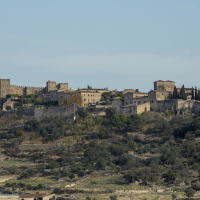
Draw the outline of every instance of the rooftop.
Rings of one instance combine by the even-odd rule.
[[[156,81],[154,81],[154,83],[157,82],[173,82],[175,81],[166,80],[168,81],[158,80]]]
[[[0,196],[11,196],[18,197],[20,195],[12,194],[0,194]]]
[[[131,104],[123,106],[121,107],[136,107],[137,105],[138,104],[134,103],[132,104]]]

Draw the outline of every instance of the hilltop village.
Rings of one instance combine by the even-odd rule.
[[[191,88],[183,88],[187,99],[173,98],[174,89],[176,89],[179,95],[181,88],[175,88],[175,81],[165,81],[159,80],[154,82],[154,89],[147,93],[132,89],[126,89],[123,91],[116,91],[118,90],[111,91],[107,88],[99,89],[95,89],[91,87],[74,90],[68,88],[68,83],[58,83],[50,81],[46,82],[46,87],[24,87],[20,86],[10,85],[10,79],[0,79],[0,98],[5,99],[2,105],[2,110],[6,112],[7,111],[16,111],[22,108],[36,108],[44,108],[40,106],[35,107],[33,103],[25,102],[21,100],[22,104],[16,103],[19,101],[27,96],[31,97],[32,94],[37,101],[37,105],[41,104],[51,105],[52,109],[54,105],[54,111],[50,112],[50,115],[54,115],[56,113],[62,115],[69,115],[74,112],[73,107],[69,105],[76,104],[76,112],[82,108],[86,108],[91,107],[95,109],[104,109],[108,107],[114,107],[117,111],[117,113],[125,114],[127,116],[134,114],[140,114],[145,111],[150,111],[163,112],[167,110],[171,110],[177,112],[181,109],[190,109],[193,113],[198,114],[200,113],[200,102],[192,98],[192,93],[196,92]],[[107,95],[113,96],[112,97],[111,101],[106,101],[105,103],[103,96]],[[60,107],[58,108],[68,107],[67,111],[60,110],[55,110],[55,106]],[[48,114],[43,113],[42,116],[48,116]],[[35,114],[28,114],[30,118],[30,116]],[[27,116],[23,113],[23,117]]]

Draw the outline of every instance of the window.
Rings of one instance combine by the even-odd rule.
[[[136,103],[136,101],[133,102]]]
[[[88,95],[89,97],[89,94]]]
[[[126,105],[128,105],[128,102],[126,102]]]
[[[146,103],[146,101],[143,102]]]
[[[86,101],[86,99],[83,100]]]
[[[140,104],[140,101],[137,102]]]
[[[154,103],[153,99],[152,102],[153,103]]]

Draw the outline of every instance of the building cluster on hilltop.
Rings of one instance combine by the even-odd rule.
[[[56,102],[56,101],[60,103],[61,99],[65,99],[64,100],[65,105],[77,102],[77,97],[79,100],[79,105],[84,106],[94,105],[99,104],[102,97],[102,93],[109,93],[113,95],[118,94],[124,94],[115,98],[110,106],[116,108],[117,112],[127,115],[127,116],[135,113],[139,114],[145,111],[152,111],[163,112],[167,110],[173,110],[175,111],[181,108],[187,108],[196,113],[200,113],[200,101],[193,100],[192,98],[194,90],[191,88],[185,88],[185,100],[181,99],[172,99],[173,93],[175,88],[177,93],[181,93],[181,88],[176,88],[174,81],[165,81],[159,80],[154,82],[154,90],[152,90],[147,93],[136,90],[130,89],[125,89],[124,91],[120,92],[116,90],[112,91],[108,90],[108,88],[100,89],[93,89],[90,87],[76,90],[68,89],[68,83],[61,83],[57,84],[56,82],[49,81],[46,83],[46,87],[42,88],[30,87],[23,87],[10,85],[10,79],[0,79],[0,97],[5,98],[7,94],[14,95],[26,95],[33,94],[37,95],[42,98],[42,102]],[[13,101],[8,100],[4,107],[7,105],[12,105]],[[71,102],[73,98],[76,98],[76,101]]]

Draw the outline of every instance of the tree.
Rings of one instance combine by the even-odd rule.
[[[75,103],[79,105],[83,105],[81,104],[83,103],[81,98],[81,94],[73,94],[68,103],[69,105]]]
[[[120,129],[121,129],[126,126],[126,123],[127,119],[126,115],[122,114],[117,114],[113,116],[112,119],[112,125],[117,128]]]
[[[110,118],[114,116],[116,113],[117,115],[117,112],[115,108],[111,107],[109,108],[108,108],[105,110],[106,114],[106,118]]]
[[[199,100],[200,102],[200,90],[198,90],[198,96],[197,100]]]
[[[144,118],[140,115],[136,114],[133,114],[128,117],[127,118],[127,125],[128,129],[132,130],[137,129],[139,129],[145,126],[146,124],[146,122]]]
[[[194,92],[194,88],[192,86],[192,93],[191,100],[194,100],[195,98]]]
[[[180,99],[187,100],[187,94],[186,96],[184,85],[181,87],[180,94]]]
[[[69,176],[70,180],[71,179],[75,178],[74,172],[73,174],[72,172]]]
[[[178,99],[178,94],[176,86],[174,86],[173,95],[172,94],[172,99]]]
[[[185,193],[186,195],[189,199],[190,200],[192,196],[193,197],[195,193],[195,191],[191,188],[189,188],[185,190]]]
[[[81,169],[78,173],[78,177],[83,177],[85,174],[86,173],[82,170]]]
[[[177,196],[176,194],[173,194],[171,195],[173,200],[175,200]]]
[[[4,115],[3,114],[2,110],[0,108],[0,116]]]
[[[61,96],[59,97],[59,101],[61,105],[62,106],[66,106],[66,97],[65,96]]]
[[[197,87],[195,87],[195,100],[198,100]]]
[[[88,85],[87,86],[88,89],[92,89],[92,86]]]
[[[117,196],[116,195],[112,195],[108,198],[110,198],[110,200],[117,200]]]
[[[11,106],[6,106],[6,110],[8,111],[11,110]]]
[[[139,92],[139,89],[136,89],[135,92]]]

